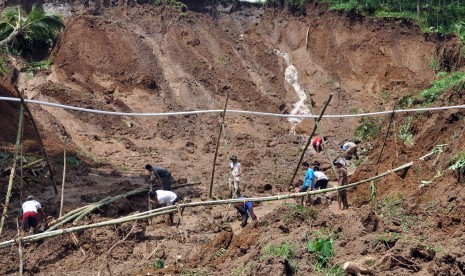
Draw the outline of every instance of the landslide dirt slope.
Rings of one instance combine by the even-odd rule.
[[[22,77],[21,84],[29,98],[94,109],[125,112],[163,112],[222,108],[229,92],[228,108],[288,114],[298,98],[284,76],[287,63],[275,50],[288,54],[299,75],[300,85],[310,92],[318,113],[331,92],[334,96],[327,114],[345,114],[356,108],[370,111],[390,110],[395,99],[428,85],[435,75],[428,67],[438,41],[428,40],[413,23],[392,20],[352,19],[342,14],[330,13],[320,6],[309,6],[306,17],[293,17],[282,11],[244,5],[240,7],[220,7],[215,11],[181,13],[173,7],[142,6],[109,9],[99,16],[80,14],[67,19],[66,28],[54,53],[54,64],[51,70],[29,79]],[[167,228],[156,218],[154,224],[137,224],[137,233],[106,255],[110,247],[129,232],[130,225],[91,230],[77,234],[86,256],[65,236],[28,246],[25,254],[27,273],[37,275],[91,275],[108,272],[105,265],[108,260],[112,274],[125,275],[141,271],[162,274],[179,274],[191,267],[216,275],[230,274],[252,262],[244,272],[253,275],[307,274],[316,272],[310,264],[315,258],[304,249],[311,232],[327,226],[341,233],[335,244],[336,256],[331,263],[339,265],[362,256],[386,257],[378,270],[378,274],[395,275],[410,273],[456,275],[463,271],[463,257],[457,250],[462,242],[461,234],[462,186],[455,184],[452,174],[447,171],[427,190],[418,190],[419,181],[432,179],[438,169],[430,163],[416,165],[401,178],[393,174],[378,183],[379,203],[387,196],[399,198],[405,213],[415,224],[404,230],[398,221],[387,221],[375,215],[372,208],[364,205],[369,201],[367,186],[349,192],[353,209],[341,213],[318,207],[318,216],[314,222],[294,215],[293,207],[283,207],[260,219],[260,224],[241,231],[222,222],[223,207],[186,210],[188,241],[182,244],[177,228]],[[219,114],[210,114],[168,117],[121,117],[100,115],[33,105],[32,109],[44,133],[46,147],[57,161],[62,153],[62,134],[67,133],[71,152],[87,162],[70,170],[67,180],[67,206],[68,210],[145,184],[143,166],[148,162],[170,168],[175,179],[204,182],[199,188],[178,191],[184,196],[206,197],[219,122]],[[230,154],[237,154],[244,168],[243,180],[248,195],[263,195],[263,184],[271,183],[274,188],[268,194],[287,192],[287,185],[314,120],[305,120],[296,127],[298,136],[291,133],[291,125],[286,119],[228,114],[226,124]],[[352,179],[356,180],[371,176],[424,155],[437,144],[450,141],[450,146],[439,160],[444,168],[447,158],[462,148],[463,134],[462,117],[452,112],[432,113],[415,119],[414,146],[396,148],[391,134],[381,165],[375,165],[382,138],[371,142],[373,150],[366,155],[371,161],[361,166]],[[326,119],[321,122],[324,133],[330,137],[329,151],[336,156],[340,154],[339,144],[353,135],[358,120]],[[267,245],[291,242],[296,249],[298,268],[294,273],[283,258],[264,259],[260,257]],[[144,198],[136,197],[88,217],[87,223],[143,209]],[[220,145],[214,192],[220,196],[225,196],[227,169],[226,147],[222,140]],[[3,148],[12,148],[17,117],[13,105],[1,102],[10,110],[0,121],[10,131],[1,133]],[[57,215],[58,203],[50,186],[27,186],[42,201],[50,214]],[[17,252],[13,247],[2,261],[1,274],[14,274],[17,270]],[[145,258],[163,240],[156,256],[169,265],[166,270],[147,269]],[[379,245],[385,230],[398,231],[401,238],[399,244]],[[320,160],[329,169],[324,157],[309,150],[306,160]],[[27,129],[32,151],[38,150],[31,129]],[[7,236],[11,238],[15,233],[14,223],[10,220]],[[452,244],[442,242],[446,237],[454,239]],[[432,253],[427,249],[435,246],[441,249]],[[399,126],[404,118],[401,114],[396,120]],[[12,95],[6,88],[1,95]],[[2,179],[2,192],[7,181]]]

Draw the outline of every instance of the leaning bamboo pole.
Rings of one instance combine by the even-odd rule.
[[[303,150],[296,168],[289,184],[289,186],[293,186],[293,182],[298,171],[301,163],[305,155],[307,149],[311,142],[312,138],[312,137],[316,131],[317,127],[317,124],[321,119],[323,115],[333,96],[331,93],[323,108],[319,116],[315,121],[315,125],[312,132],[309,137],[305,146]]]
[[[396,103],[394,103],[393,109],[391,114],[390,119],[388,126],[383,142],[381,150],[376,163],[377,164],[379,163],[383,153],[387,139],[388,136],[390,131],[391,125],[393,121],[395,114]]]
[[[215,152],[212,169],[210,186],[209,189],[209,198],[212,198],[212,193],[214,178],[215,170],[216,166],[216,162],[219,146],[223,128],[224,120],[226,112],[228,102],[229,98],[229,90],[228,90],[226,99],[223,111],[221,114],[221,120],[220,124],[218,137],[216,143],[216,147]]]
[[[326,149],[325,152],[330,164],[334,174],[337,178],[338,174],[337,171],[334,165],[333,160],[330,154],[329,150]],[[305,89],[304,91],[307,97],[307,99],[311,113],[314,115],[314,111],[312,102],[310,94]],[[317,129],[322,140],[324,143],[323,138],[324,136],[322,131],[320,125],[319,121],[315,120],[316,126],[317,124]]]
[[[8,247],[18,242],[29,243],[38,241],[64,234],[95,228],[107,226],[140,220],[171,213],[177,211],[177,206],[168,206],[165,207],[142,213],[137,216],[133,215],[125,217],[87,225],[77,226],[38,234],[6,241],[0,243],[0,249]],[[360,185],[383,177],[389,174],[406,169],[412,166],[414,162],[410,162],[406,164],[373,177],[343,186],[339,186],[326,189],[283,195],[255,198],[247,198],[247,201],[252,202],[262,202],[288,199],[337,191]],[[240,202],[244,202],[244,199],[229,199],[227,200],[219,200],[179,204],[180,208],[204,206],[221,205]]]
[[[3,231],[3,228],[7,214],[10,200],[13,183],[14,177],[15,175],[16,163],[20,148],[21,135],[22,131],[21,132],[24,119],[24,109],[22,105],[20,108],[19,119],[17,135],[14,154],[12,167],[10,171],[9,182],[7,189],[5,201],[5,203],[3,207],[3,211],[2,216],[0,222],[0,237]]]
[[[22,242],[20,241],[18,242],[18,246],[19,260],[20,258],[19,265],[19,275],[22,276],[23,274],[24,263],[23,260],[23,249]],[[22,235],[19,224],[19,220],[17,217],[16,221],[18,236],[21,237],[22,237]]]
[[[63,214],[64,198],[64,190],[66,174],[66,162],[67,164],[66,157],[66,143],[67,137],[65,134],[64,139],[64,147],[63,160],[64,158],[63,165],[63,173],[61,191],[61,200],[60,207],[59,216],[60,218]]]
[[[55,194],[58,194],[58,191],[54,177],[54,176],[50,163],[50,159],[43,143],[40,133],[36,124],[33,116],[31,112],[26,104],[22,95],[19,91],[16,85],[14,85],[14,88],[17,94],[21,101],[21,103],[24,108],[28,114],[30,119],[38,138],[39,144],[41,148],[45,158],[50,175],[51,180],[54,188]]]

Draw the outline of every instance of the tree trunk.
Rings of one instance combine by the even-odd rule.
[[[8,37],[1,41],[0,42],[0,48],[4,46],[10,42],[18,35],[19,35],[19,31],[17,30],[13,30],[13,31]]]

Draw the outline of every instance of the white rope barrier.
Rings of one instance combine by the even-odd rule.
[[[60,104],[34,100],[25,99],[25,102],[30,103],[66,109],[84,112],[94,113],[106,115],[120,116],[147,117],[172,116],[194,115],[212,113],[220,113],[224,111],[219,109],[213,110],[203,110],[185,111],[175,112],[153,113],[131,113],[107,111],[92,109],[78,107]],[[227,113],[244,114],[251,115],[275,117],[294,118],[318,118],[319,115],[303,115],[281,114],[254,111],[232,110],[227,110]],[[454,106],[432,107],[427,108],[407,109],[400,109],[394,111],[396,113],[420,112],[429,111],[445,110],[454,109],[461,109],[465,108],[465,105],[458,105]],[[371,116],[391,114],[393,111],[382,111],[366,113],[354,114],[325,115],[321,118],[347,118]],[[20,98],[8,97],[0,97],[0,100],[7,101],[20,102]]]

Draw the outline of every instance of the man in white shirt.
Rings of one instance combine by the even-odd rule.
[[[359,157],[357,151],[357,145],[353,142],[347,141],[349,142],[346,142],[341,146],[342,150],[346,151],[346,159],[348,160],[352,159],[351,158],[353,154],[358,161]]]
[[[34,232],[36,232],[37,224],[38,226],[39,216],[38,212],[40,212],[44,220],[46,216],[39,202],[35,200],[34,196],[30,195],[26,198],[28,199],[22,205],[23,216],[22,217],[22,223],[23,231],[28,232],[31,227],[32,227]]]
[[[236,198],[240,197],[240,177],[242,173],[241,165],[238,161],[237,155],[233,155],[230,159],[231,161],[230,166],[231,172],[231,176],[229,180],[229,185],[230,197],[232,198]]]
[[[326,175],[322,172],[318,166],[315,166],[314,169],[314,173],[316,181],[314,190],[321,189],[326,189],[328,184],[328,179]]]
[[[157,191],[153,191],[149,192],[150,200],[155,206],[155,208],[159,208],[161,207],[174,205],[178,202],[179,198],[178,197],[174,192],[162,190],[155,190]],[[166,215],[166,222],[168,226],[172,226],[173,224],[173,213],[170,213]]]

